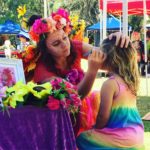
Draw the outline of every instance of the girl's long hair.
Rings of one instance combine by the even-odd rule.
[[[47,49],[46,42],[47,34],[44,34],[44,38],[42,37],[40,37],[40,40],[37,45],[37,49],[41,54],[41,58],[40,58],[43,63],[46,67],[48,71],[52,72],[61,77],[64,77],[64,75],[62,74],[60,69],[56,68],[55,61],[53,58],[53,57],[48,51],[48,47]],[[67,64],[68,64],[70,69],[71,69],[71,65],[73,64],[77,56],[77,54],[73,47],[72,43],[71,42],[70,40],[71,46],[70,50],[70,54],[67,58]],[[42,34],[41,36],[43,36]]]
[[[120,48],[120,42],[118,47],[115,45],[116,39],[116,37],[113,37],[110,41],[108,38],[103,41],[101,47],[104,53],[106,53],[107,57],[104,63],[104,68],[107,68],[113,72],[119,75],[125,82],[134,95],[137,95],[137,93],[139,86],[139,74],[137,62],[137,53],[135,49],[132,46],[131,41],[129,44],[127,48]]]

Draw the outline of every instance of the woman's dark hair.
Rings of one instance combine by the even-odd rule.
[[[34,24],[35,20],[42,18],[42,16],[40,15],[33,15],[28,19],[27,26],[30,27]]]
[[[150,31],[149,29],[146,33],[147,38],[150,38]]]
[[[47,36],[45,33],[45,38],[42,37],[42,40],[39,41],[39,43],[37,43],[37,49],[40,53],[41,51],[41,60],[46,67],[48,71],[52,72],[59,76],[64,77],[65,77],[61,72],[61,70],[57,68],[56,69],[55,61],[51,55],[52,54],[48,53],[48,49],[46,45],[46,40]],[[77,52],[75,51],[71,41],[70,40],[71,46],[70,50],[70,54],[67,58],[67,62],[70,66],[70,70],[73,63],[74,64],[75,61],[77,56]]]

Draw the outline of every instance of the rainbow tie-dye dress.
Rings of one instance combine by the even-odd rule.
[[[144,129],[142,121],[136,106],[136,98],[134,98],[130,95],[126,95],[129,94],[123,90],[122,95],[120,92],[120,98],[118,95],[118,98],[114,100],[113,101],[110,118],[105,128],[101,129],[94,129],[94,128],[81,133],[77,138],[77,146],[79,150],[144,150],[143,142],[144,140]]]

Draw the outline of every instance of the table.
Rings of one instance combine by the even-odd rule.
[[[7,113],[6,111],[3,115],[3,112],[0,112],[0,150],[76,150],[76,146],[75,139],[72,126],[68,112],[62,108],[58,110],[50,110],[47,108],[42,108],[35,106],[25,106],[18,108],[9,110],[10,114],[10,118]]]
[[[12,51],[11,54],[15,56],[19,53],[18,50],[14,50],[16,51]],[[0,51],[0,57],[5,57],[5,55],[4,51]]]

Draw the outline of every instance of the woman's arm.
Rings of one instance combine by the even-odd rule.
[[[106,80],[102,86],[101,91],[101,99],[99,111],[97,116],[95,128],[100,129],[105,127],[110,117],[110,113],[112,108],[113,97],[115,93],[115,85],[113,80],[107,80],[107,82]]]
[[[91,89],[93,84],[96,77],[97,72],[98,70],[101,66],[101,65],[105,59],[105,57],[104,53],[101,52],[103,51],[93,51],[92,54],[89,55],[88,60],[88,69],[83,79],[78,85],[78,92],[81,97],[82,98],[83,98],[89,93]]]

